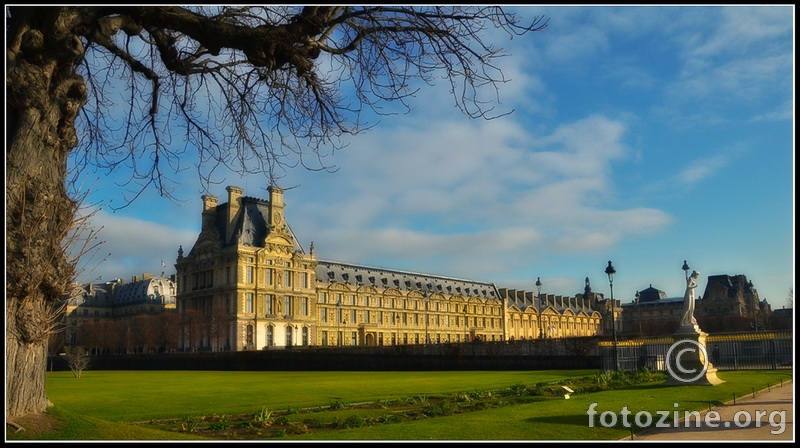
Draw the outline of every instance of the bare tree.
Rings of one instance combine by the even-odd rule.
[[[181,315],[181,327],[183,331],[184,339],[183,349],[186,350],[195,351],[201,347],[204,335],[204,332],[207,328],[207,320],[201,311],[191,308],[189,309],[184,309]]]
[[[7,284],[7,417],[45,411],[44,375],[52,305],[64,295],[78,268],[65,246],[65,236],[75,221],[80,195],[68,165],[131,171],[129,202],[152,186],[162,196],[173,197],[175,186],[167,175],[184,169],[190,159],[207,186],[215,169],[223,165],[244,172],[264,172],[273,182],[284,168],[299,165],[312,169],[334,169],[323,158],[341,145],[340,137],[369,129],[361,113],[368,108],[382,114],[383,105],[393,102],[408,110],[416,81],[449,80],[456,105],[469,116],[491,118],[505,112],[493,111],[493,98],[482,97],[480,87],[496,88],[506,80],[494,62],[505,53],[489,43],[488,30],[503,30],[513,36],[543,29],[548,23],[538,16],[523,24],[519,17],[498,7],[420,6],[326,6],[202,7],[105,5],[101,6],[11,6],[6,8],[7,26],[7,164]]]
[[[67,363],[75,378],[80,378],[83,370],[85,370],[89,365],[90,359],[85,348],[81,346],[72,346],[67,348],[64,356],[65,356]]]
[[[156,346],[158,351],[162,351],[166,353],[173,351],[178,346],[180,335],[180,319],[177,313],[173,312],[163,312],[156,316],[157,325],[156,326]]]
[[[228,340],[229,319],[229,315],[225,308],[221,306],[214,306],[209,315],[209,334],[211,341],[212,351],[221,351],[223,346],[222,342]]]

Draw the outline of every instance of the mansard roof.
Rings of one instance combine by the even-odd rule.
[[[318,261],[316,268],[316,275],[319,282],[341,283],[357,287],[363,285],[386,289],[397,289],[401,291],[415,291],[425,294],[440,293],[450,295],[462,296],[466,298],[500,299],[495,284],[434,275],[362,266],[330,261]]]
[[[270,213],[270,201],[248,196],[241,196],[240,209],[235,219],[230,225],[227,221],[229,214],[230,202],[220,204],[215,207],[214,232],[221,243],[222,248],[232,247],[238,244],[255,247],[263,247],[269,234],[278,230],[270,227],[268,220]],[[284,222],[285,230],[289,235],[295,252],[304,253],[303,249],[288,223]],[[196,245],[190,250],[190,254],[195,252]],[[233,231],[228,232],[229,225]],[[232,236],[227,238],[228,233]]]
[[[172,279],[164,276],[156,276],[117,286],[114,292],[114,301],[116,305],[124,305],[138,303],[147,303],[154,299],[163,304],[175,304],[175,299],[176,287]],[[153,297],[150,297],[151,293]]]
[[[649,287],[639,292],[639,298],[640,304],[659,301],[667,298],[667,294],[663,291],[654,288],[651,283]]]

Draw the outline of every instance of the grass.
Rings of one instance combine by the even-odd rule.
[[[31,440],[199,440],[199,432],[175,431],[176,426],[192,427],[202,415],[223,431],[215,432],[213,438],[280,440],[616,440],[630,435],[627,428],[589,428],[586,411],[591,403],[598,403],[597,411],[613,410],[618,413],[625,405],[634,414],[640,410],[680,410],[704,410],[751,393],[791,379],[791,371],[728,371],[716,373],[726,382],[717,386],[661,386],[664,377],[655,383],[629,384],[615,390],[601,390],[610,377],[593,370],[572,371],[367,372],[220,372],[198,371],[85,371],[82,378],[73,378],[70,372],[49,372],[47,378],[48,397],[56,406],[49,412],[64,422],[64,427]],[[565,401],[557,389],[566,384],[577,392]],[[233,422],[236,415],[249,415],[246,425]],[[8,435],[9,440],[26,440],[25,432]],[[515,390],[514,395],[488,394],[492,390]],[[169,424],[157,424],[157,419],[171,419]],[[307,409],[314,407],[322,408],[315,413]]]

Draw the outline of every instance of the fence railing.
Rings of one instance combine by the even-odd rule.
[[[707,337],[705,346],[710,362],[719,370],[766,369],[792,369],[793,357],[793,343],[792,332],[750,332],[746,333],[714,334]],[[618,370],[637,370],[645,366],[652,371],[666,371],[666,355],[674,340],[670,336],[661,338],[646,338],[618,341],[616,345]],[[614,343],[609,341],[603,341],[598,344],[601,351],[601,365],[603,370],[614,370]]]

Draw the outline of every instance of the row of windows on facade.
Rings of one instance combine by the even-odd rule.
[[[279,270],[274,268],[265,268],[266,278],[266,285],[281,285],[285,287],[293,287],[293,282],[294,274],[299,275],[300,283],[301,288],[309,288],[309,272],[295,272],[287,269],[283,270]],[[192,291],[214,287],[214,270],[207,270],[183,276],[183,281],[181,285],[181,292]],[[255,283],[255,266],[245,266],[244,282],[250,284]],[[230,266],[225,267],[225,284],[234,284],[236,279]],[[252,258],[248,258],[248,262],[252,263]],[[290,262],[285,264],[289,266]]]
[[[467,313],[469,310],[468,305],[457,304],[444,301],[428,300],[415,300],[400,298],[388,297],[384,302],[384,297],[380,296],[373,297],[365,295],[363,305],[368,307],[372,306],[380,308],[386,307],[391,308],[409,309],[407,304],[412,303],[412,309],[417,310],[423,309],[439,312],[460,312]],[[472,305],[472,312],[476,314],[497,315],[501,315],[501,308],[497,306]],[[335,301],[331,304],[340,305],[344,305],[359,306],[357,297],[354,293],[349,295],[349,303],[342,302],[343,294],[335,293]],[[327,292],[320,292],[319,299],[319,304],[329,304]]]
[[[349,345],[354,346],[358,345],[358,332],[338,331],[334,333],[338,338],[335,342],[327,330],[321,330],[321,342],[323,346],[326,346],[335,344],[342,345],[346,344],[345,336],[349,334]],[[402,343],[406,345],[410,343],[419,344],[425,340],[425,335],[421,333],[403,333],[401,336],[396,333],[389,333],[390,344],[396,346],[402,335]],[[438,344],[452,342],[461,342],[461,334],[436,334],[428,335],[429,342],[434,342]],[[266,327],[266,341],[268,346],[275,346],[275,328],[271,326]],[[305,346],[309,346],[309,330],[306,326],[301,329],[301,345]],[[248,325],[246,332],[246,342],[249,346],[253,344],[254,337],[252,325]],[[293,341],[293,329],[290,325],[285,328],[286,336],[286,340]],[[385,345],[385,337],[383,332],[377,332],[377,341],[378,345]],[[496,341],[496,335],[491,335],[489,340]],[[463,340],[467,341],[469,337],[465,334]]]
[[[387,320],[384,320],[384,311],[363,310],[365,323],[388,323],[396,326],[402,321],[402,325],[409,325],[408,313],[391,311],[386,313]],[[334,308],[320,307],[320,322],[325,323],[335,322],[344,323],[348,322],[342,313],[349,313],[349,323],[357,323],[357,309],[344,310],[338,307]],[[265,311],[267,315],[283,314],[290,316],[295,315],[293,296],[284,296],[283,309],[277,309],[272,295],[265,295]],[[470,319],[473,326],[487,326],[487,322],[492,329],[499,325],[499,319],[483,317],[473,317],[463,316],[464,325],[469,325]],[[462,326],[462,316],[435,315],[434,326]],[[245,313],[254,313],[254,293],[245,293]],[[301,316],[309,316],[309,299],[305,297],[301,297]],[[420,325],[420,313],[412,313],[414,325]],[[328,315],[336,312],[337,317],[331,319]]]
[[[264,294],[265,314],[276,314],[295,315],[293,297],[288,295],[284,296],[283,303],[277,302],[272,294]],[[440,312],[450,312],[457,313],[462,311],[466,314],[469,310],[466,304],[462,309],[460,305],[436,301],[428,307],[422,306],[419,300],[413,300],[413,309]],[[364,306],[372,306],[384,309],[384,305],[389,308],[394,308],[397,303],[400,309],[408,309],[408,300],[402,299],[389,298],[384,302],[383,297],[376,297],[364,296]],[[319,307],[325,312],[330,308],[343,306],[358,306],[356,295],[350,295],[350,304],[343,304],[341,300],[343,294],[336,294],[337,298],[336,304],[329,304],[327,300],[327,292],[320,292],[320,304],[331,305],[327,307]],[[492,306],[472,305],[472,312],[476,314],[495,315],[500,315],[500,308]],[[244,313],[255,313],[255,292],[245,292]],[[309,297],[299,297],[301,304],[301,315],[309,316]]]
[[[143,308],[137,308],[135,309],[127,310],[126,315],[133,315],[140,314],[145,311]],[[100,311],[95,309],[93,314],[95,318],[93,320],[95,324],[99,323]],[[70,322],[72,327],[76,327],[78,324],[78,320],[73,318]],[[148,311],[150,314],[154,314],[156,311],[154,307],[150,307]],[[83,312],[83,316],[89,316],[89,310],[84,308]],[[105,317],[111,317],[111,313],[109,311],[105,311],[104,314]],[[75,316],[77,311],[73,308],[71,315]],[[165,310],[161,308],[159,311],[163,312]],[[85,318],[82,322],[86,322]]]

